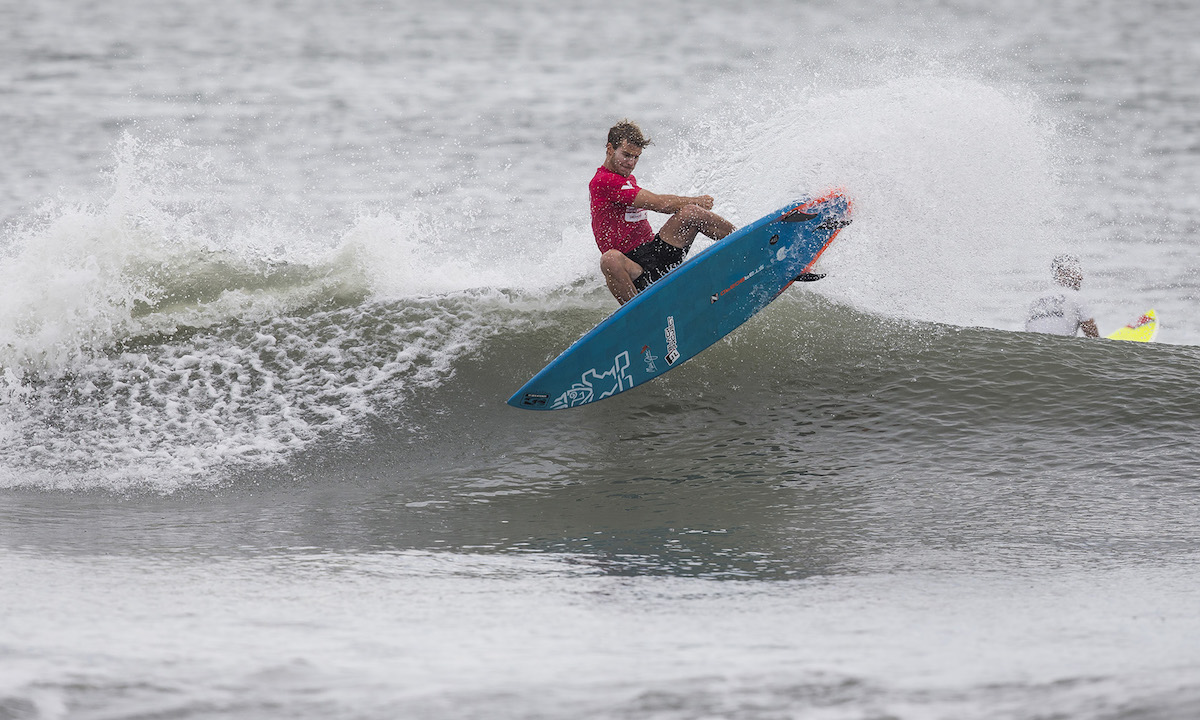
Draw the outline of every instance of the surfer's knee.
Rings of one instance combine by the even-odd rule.
[[[623,266],[623,259],[627,259],[625,255],[619,251],[610,249],[601,255],[600,264],[600,268],[606,275]]]
[[[732,224],[712,211],[695,204],[689,204],[680,209],[676,215],[679,219],[681,227],[685,229],[693,238],[696,232],[700,232],[713,239],[721,239],[729,234],[734,230]]]
[[[621,275],[634,279],[640,273],[634,270],[641,270],[626,255],[618,250],[610,249],[602,254],[600,264],[601,271],[607,277],[611,277]]]
[[[682,222],[691,225],[701,225],[712,213],[698,205],[694,204],[688,204],[681,208],[676,214]]]
[[[602,254],[600,265],[607,287],[616,299],[623,305],[635,296],[638,291],[635,284],[636,278],[642,274],[642,268],[621,252],[616,250],[609,250]]]

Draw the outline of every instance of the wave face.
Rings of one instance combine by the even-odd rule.
[[[94,201],[56,199],[8,226],[0,269],[3,405],[0,463],[6,485],[172,489],[222,482],[231,472],[278,465],[319,444],[357,442],[399,414],[415,434],[431,422],[409,403],[457,414],[441,397],[455,396],[461,362],[491,357],[535,326],[559,330],[520,341],[527,354],[503,354],[485,364],[500,397],[614,308],[599,282],[586,217],[549,208],[576,194],[556,188],[530,204],[488,193],[489,177],[460,178],[460,187],[403,207],[371,200],[369,171],[351,214],[340,195],[322,196],[304,211],[249,186],[242,167],[185,141],[144,138],[127,131],[113,151],[113,163]],[[815,316],[788,302],[816,332],[837,332],[839,323],[890,321],[1013,329],[1043,270],[1037,266],[1059,243],[1054,136],[1030,99],[941,71],[912,74],[893,68],[836,88],[798,87],[764,111],[726,113],[660,143],[661,163],[650,168],[643,184],[714,193],[739,224],[817,188],[844,186],[855,198],[856,220],[821,261],[829,277],[812,291],[833,309]],[[833,362],[814,371],[813,379],[845,372]],[[747,109],[761,90],[746,88]],[[752,398],[764,390],[739,382]],[[276,192],[299,192],[283,180]],[[820,354],[819,340],[803,350]]]

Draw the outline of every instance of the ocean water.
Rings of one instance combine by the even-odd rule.
[[[1200,716],[1200,321],[1197,317],[1200,160],[1200,6],[1185,2],[759,2],[313,2],[0,1],[0,718],[463,718],[1174,719]],[[633,117],[653,136],[636,175],[656,192],[714,194],[717,211],[742,224],[799,196],[841,186],[854,200],[855,220],[821,258],[822,281],[794,288],[735,333],[660,380],[592,406],[556,413],[524,413],[503,403],[520,384],[617,306],[600,281],[585,196],[611,123]],[[1085,297],[1103,334],[1155,307],[1163,323],[1150,346],[1024,334],[1022,317],[1060,251],[1082,257]]]

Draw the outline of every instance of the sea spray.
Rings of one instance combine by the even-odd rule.
[[[1065,239],[1055,180],[1056,161],[1053,130],[1040,116],[1033,100],[963,77],[928,70],[841,87],[811,86],[772,102],[769,110],[706,120],[700,124],[701,137],[679,143],[662,172],[644,181],[645,186],[702,190],[718,197],[720,210],[742,223],[800,196],[842,187],[855,203],[855,224],[822,258],[822,270],[830,275],[813,290],[870,312],[906,319],[1008,328],[1010,309],[1000,306],[1031,273],[1040,273],[1041,258]]]

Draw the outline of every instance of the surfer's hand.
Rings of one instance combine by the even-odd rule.
[[[714,205],[714,197],[707,195],[706,195],[693,198],[694,203],[706,210],[711,210]]]

